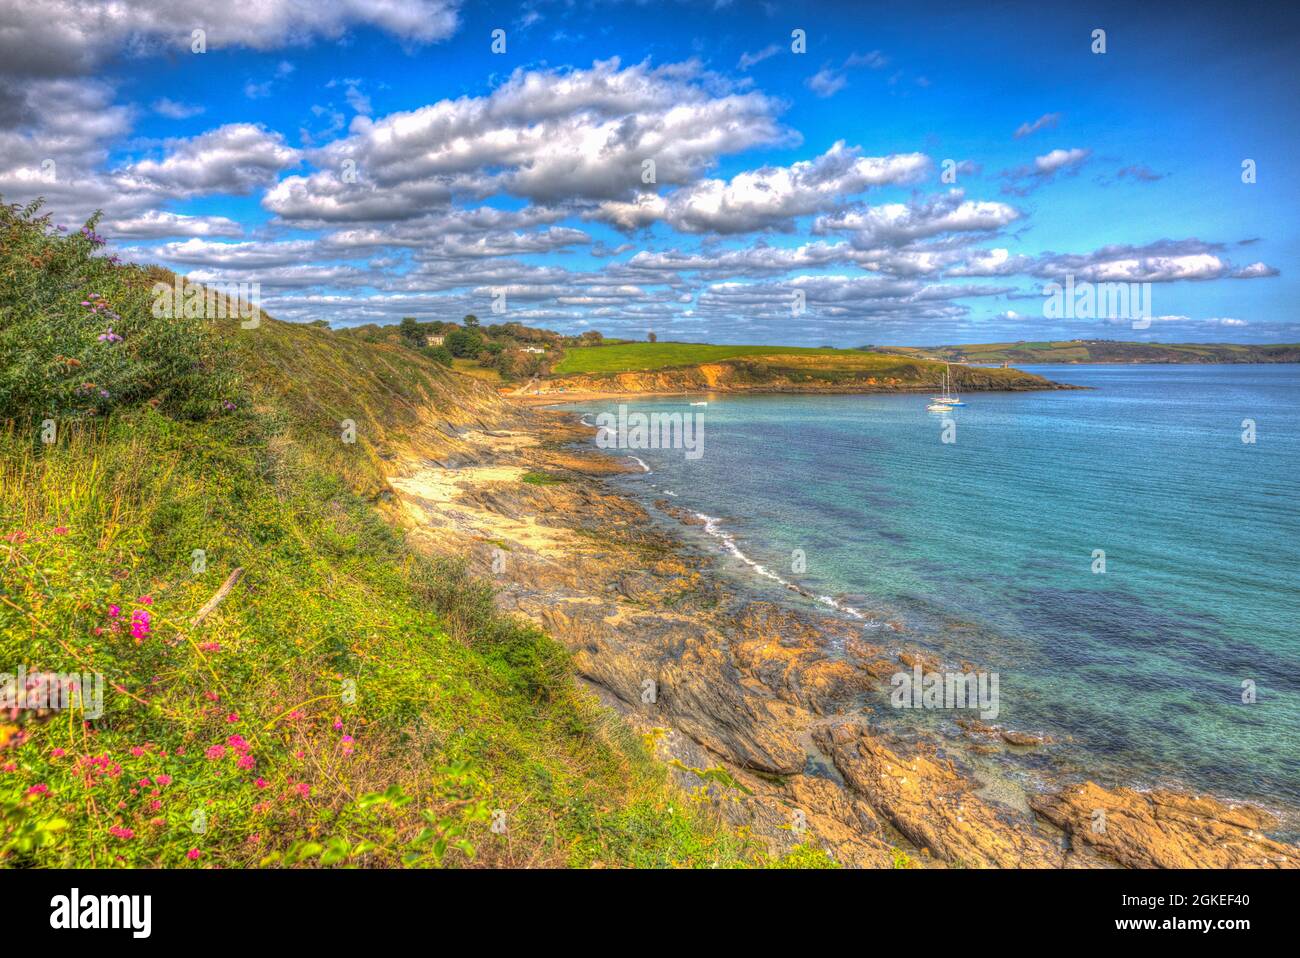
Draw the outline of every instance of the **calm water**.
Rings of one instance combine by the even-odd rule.
[[[675,493],[675,504],[717,519],[708,542],[741,583],[790,595],[735,554],[866,615],[869,621],[902,621],[908,641],[1000,673],[1001,723],[1069,738],[1078,769],[1117,782],[1172,783],[1281,806],[1300,806],[1300,482],[1300,365],[1250,366],[1043,366],[1032,370],[1062,382],[1095,387],[1085,392],[969,395],[970,406],[952,411],[957,441],[942,443],[942,416],[925,412],[925,396],[710,397],[707,409],[688,407],[686,399],[632,401],[630,410],[705,413],[704,456],[692,462],[679,450],[632,450],[653,472],[626,480],[627,490],[651,499]],[[1256,421],[1257,442],[1242,443],[1242,419]],[[1254,681],[1259,701],[1242,704],[1242,682]],[[614,402],[573,407],[589,414],[616,409]],[[806,573],[791,571],[796,548],[806,553]],[[1105,551],[1105,574],[1092,572],[1097,549]],[[890,634],[868,624],[867,633],[884,642]]]

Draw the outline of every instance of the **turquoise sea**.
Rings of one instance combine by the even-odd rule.
[[[630,411],[704,413],[704,453],[692,461],[681,450],[629,449],[651,472],[618,481],[629,493],[648,500],[662,498],[711,518],[706,535],[685,526],[744,587],[789,599],[777,576],[858,615],[868,638],[888,642],[882,621],[901,623],[908,643],[930,647],[952,663],[968,660],[1000,674],[1001,724],[1048,733],[1066,742],[1053,759],[1055,773],[1089,774],[1114,784],[1168,784],[1262,802],[1284,813],[1291,831],[1300,797],[1300,365],[1024,367],[1057,381],[1090,387],[1087,391],[969,394],[969,405],[952,411],[956,441],[943,443],[944,416],[927,412],[921,395],[706,397],[630,401]],[[586,416],[618,410],[616,401],[570,407]],[[1242,442],[1243,420],[1255,421],[1255,443]],[[807,571],[793,572],[794,550],[803,550]],[[1243,683],[1253,683],[1257,701],[1243,704]],[[1105,552],[1105,573],[1095,572],[1095,549]]]

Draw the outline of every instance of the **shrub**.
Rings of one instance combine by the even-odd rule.
[[[104,241],[95,231],[98,214],[76,232],[51,224],[37,202],[24,207],[0,204],[0,420],[52,419],[59,421],[100,417],[116,409],[147,403],[183,418],[200,418],[218,413],[234,404],[235,377],[229,357],[206,323],[155,317],[150,307],[152,283],[162,279],[162,272],[117,264],[115,257],[98,255]]]

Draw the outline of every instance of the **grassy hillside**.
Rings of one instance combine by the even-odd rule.
[[[721,345],[666,342],[653,343],[627,342],[567,349],[564,357],[553,370],[555,375],[592,374],[632,371],[645,371],[746,357],[772,355],[835,355],[856,352],[826,348],[786,347],[749,345]]]
[[[920,390],[941,388],[946,364],[912,357],[853,350],[749,346],[718,346],[674,343],[640,344],[592,347],[569,351],[559,369],[569,364],[589,367],[590,371],[557,374],[542,384],[545,391],[596,392],[788,391],[794,392]],[[1013,369],[977,369],[956,365],[949,371],[958,389],[999,390],[1055,388],[1053,382]]]
[[[1027,364],[1066,363],[1221,363],[1300,362],[1300,344],[1254,345],[1250,344],[1136,343],[1101,340],[1074,340],[958,345],[927,347],[881,347],[879,351],[891,354],[942,359],[954,362]]]
[[[154,318],[149,310],[152,272],[106,262],[92,233],[58,236],[33,208],[0,210],[0,671],[100,673],[105,679],[103,710],[0,712],[0,863],[7,866],[564,865],[730,866],[769,863],[758,848],[717,823],[704,806],[673,795],[642,742],[574,685],[564,649],[530,626],[494,613],[490,588],[469,579],[454,560],[415,553],[385,514],[386,485],[379,467],[390,447],[498,409],[492,390],[401,349],[265,319],[251,331],[230,322]],[[197,616],[238,569],[243,576],[205,618]],[[826,864],[823,854],[800,852],[795,864]]]

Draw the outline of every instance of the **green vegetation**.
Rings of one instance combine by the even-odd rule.
[[[259,329],[201,319],[155,320],[146,305],[157,271],[111,265],[85,234],[60,237],[34,209],[0,208],[0,671],[102,674],[104,707],[0,712],[0,865],[134,867],[577,865],[721,867],[772,864],[751,840],[719,823],[705,803],[670,791],[665,770],[626,726],[574,683],[565,650],[529,624],[496,613],[489,585],[471,579],[457,562],[414,551],[384,515],[385,487],[379,465],[388,447],[423,433],[434,415],[469,418],[487,391],[405,347],[262,318]],[[775,865],[832,865],[823,852],[801,848]],[[201,622],[198,613],[238,569],[243,576]]]
[[[534,471],[530,471],[523,474],[521,481],[528,484],[542,486],[549,485],[562,484],[571,481],[566,477],[544,472]]]
[[[570,348],[553,370],[554,375],[643,371],[713,362],[743,357],[775,355],[852,355],[857,351],[812,347],[788,347],[745,345],[720,345],[666,342],[629,342]]]
[[[916,357],[932,358],[964,363],[1023,364],[1075,363],[1227,363],[1300,362],[1300,344],[1276,344],[1270,345],[1119,342],[1108,340],[1071,340],[938,346],[932,347],[878,347],[879,352]]]

